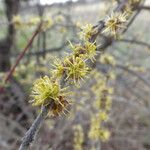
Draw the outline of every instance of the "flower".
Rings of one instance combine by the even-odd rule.
[[[129,0],[129,4],[135,5],[133,4],[138,4],[141,0]]]
[[[110,137],[110,132],[109,131],[105,129],[101,129],[99,132],[99,137],[103,142],[107,141]]]
[[[70,58],[66,58],[64,62],[65,70],[67,76],[66,80],[69,79],[73,79],[74,83],[78,83],[77,82],[79,83],[79,80],[84,78],[87,73],[89,72],[89,68],[87,66],[85,62],[85,60],[80,57],[75,57],[74,55]]]
[[[125,27],[124,24],[126,21],[127,14],[126,13],[122,13],[116,12],[117,13],[113,13],[109,16],[108,17],[105,22],[105,30],[104,28],[103,33],[108,33],[114,36],[115,38],[117,33],[117,29],[118,30]]]
[[[102,128],[101,125],[101,121],[103,120],[100,120],[100,118],[95,117],[91,119],[91,123],[90,128],[88,135],[89,138],[95,140],[97,140],[102,139],[100,140],[105,141],[109,139],[110,135],[110,134],[108,130]]]
[[[32,17],[30,17],[26,23],[28,27],[31,26],[33,26],[39,24],[40,20],[41,21],[40,17],[36,16]]]
[[[14,16],[13,15],[12,22],[15,26],[17,29],[22,27],[22,20],[20,16],[18,15]]]
[[[65,20],[64,16],[60,15],[59,15],[55,17],[55,21],[56,23],[60,23],[64,21]]]
[[[126,12],[127,16],[127,20],[129,16],[133,13],[133,9],[131,5],[132,4],[127,3],[126,5],[125,3],[124,10],[122,11]]]
[[[129,0],[128,3],[129,6],[132,11],[135,11],[133,10],[137,9],[138,5],[140,4],[141,0]]]
[[[41,31],[44,31],[51,27],[53,25],[53,21],[51,17],[48,16],[44,17],[41,21],[41,18],[37,16],[34,16],[23,20],[21,17],[22,16],[17,15],[15,16],[13,16],[12,22],[15,26],[17,29],[26,29],[26,28],[34,26],[40,23],[41,22],[42,22]]]
[[[57,81],[53,81],[52,79],[47,76],[43,76],[45,77],[36,80],[33,86],[32,91],[31,97],[34,99],[30,102],[32,102],[33,106],[48,106],[48,107],[53,114],[53,115],[57,115],[65,110],[67,105],[69,104],[67,100],[66,101],[66,96],[68,93],[66,92],[66,88],[60,88],[60,86]]]
[[[108,114],[104,111],[100,111],[98,115],[98,119],[101,121],[107,121],[109,117],[108,118]]]
[[[81,45],[79,44],[74,45],[70,42],[72,41],[69,41],[69,45],[70,47],[73,51],[75,56],[78,57],[80,56],[78,55],[82,55],[86,54],[85,48]]]
[[[59,59],[55,58],[53,67],[55,68],[52,70],[52,73],[53,77],[61,78],[64,73],[65,70],[63,62]]]
[[[84,46],[77,44],[78,45],[73,45],[70,41],[70,46],[73,51],[74,51],[75,56],[79,56],[81,55],[85,58],[93,60],[91,61],[95,60],[94,56],[96,55],[96,47],[95,43],[96,42],[92,43],[88,41],[85,41],[85,42]]]
[[[95,117],[94,116],[91,120],[90,130],[89,131],[88,136],[90,139],[94,139],[95,140],[99,139],[99,135],[100,125],[99,119],[98,119]]]
[[[116,63],[115,59],[112,55],[108,54],[104,53],[106,54],[101,55],[100,60],[100,62],[104,64],[108,64],[114,66],[116,65]]]
[[[87,58],[92,60],[92,61],[96,59],[94,58],[96,54],[96,47],[95,43],[96,42],[92,43],[88,41],[86,41],[85,44],[86,56]]]
[[[74,133],[74,140],[73,138],[74,144],[74,149],[77,150],[82,150],[82,148],[83,150],[82,145],[84,141],[84,135],[82,126],[79,124],[74,126],[73,125]]]
[[[97,32],[96,31],[91,24],[87,24],[86,26],[82,26],[81,29],[82,30],[79,34],[80,38],[86,41],[87,39],[88,41],[91,37],[93,35]]]
[[[42,31],[46,31],[48,29],[53,25],[53,21],[51,17],[45,17],[42,23],[41,31],[42,29]]]

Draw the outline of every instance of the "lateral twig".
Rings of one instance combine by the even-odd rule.
[[[125,42],[135,44],[144,46],[148,48],[150,48],[150,44],[145,42],[132,39],[119,39],[115,41],[120,42]]]
[[[33,42],[35,38],[38,34],[40,31],[42,24],[42,22],[41,22],[33,34],[31,38],[28,42],[27,44],[20,54],[17,58],[16,62],[15,63],[10,70],[6,76],[3,82],[5,85],[7,83],[13,74],[16,68],[21,60],[24,56],[27,51],[29,50],[29,48]],[[0,87],[0,93],[3,93],[4,91],[4,87]]]

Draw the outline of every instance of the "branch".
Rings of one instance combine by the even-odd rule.
[[[137,8],[150,11],[150,6],[140,6]]]
[[[27,150],[30,144],[34,140],[35,136],[37,133],[41,125],[44,121],[48,113],[48,109],[45,107],[43,107],[41,111],[35,120],[30,128],[26,133],[22,140],[22,143],[19,149],[20,150]]]
[[[123,32],[124,34],[126,32],[133,22],[140,12],[140,9],[137,10],[137,11],[128,23],[126,27]]]
[[[150,87],[150,82],[149,82],[146,80],[141,76],[134,71],[129,68],[126,66],[119,64],[114,65],[116,66],[112,66],[110,63],[109,66],[124,70],[125,71],[132,75],[133,75],[143,82],[149,89]],[[100,70],[101,70],[100,66],[103,65],[99,62],[97,62],[96,66],[97,64],[97,69]],[[106,65],[103,67],[107,66],[109,65]]]
[[[8,83],[7,82],[10,78],[14,72],[17,66],[25,54],[29,49],[29,48],[33,42],[33,41],[38,34],[41,28],[42,23],[40,23],[40,24],[34,33],[29,41],[26,46],[22,51],[18,57],[15,64],[14,65],[10,70],[6,77],[4,81],[4,83]]]
[[[140,13],[141,9],[138,9],[138,7],[134,9],[137,11],[130,20],[123,32],[124,34],[126,32],[135,19],[138,15]],[[143,4],[144,4],[145,0],[144,0],[140,3]]]
[[[42,51],[34,52],[30,52],[25,55],[26,56],[39,56],[44,54],[42,53],[47,54],[48,53],[61,51],[64,47],[68,45],[68,42],[63,43],[60,47],[53,48],[47,49],[46,49]],[[13,57],[15,57],[19,54],[12,54]],[[74,40],[69,40],[72,41]]]
[[[150,48],[150,44],[149,44],[145,42],[132,39],[131,40],[129,39],[118,39],[115,41],[120,42],[125,42],[132,43],[144,46],[148,48]]]
[[[141,76],[134,71],[130,69],[125,66],[118,64],[117,63],[116,67],[122,69],[135,76],[139,79],[146,85],[147,85],[148,88],[150,88],[150,83]]]
[[[14,72],[19,63],[24,56],[25,54],[29,49],[29,48],[33,42],[35,38],[38,34],[40,31],[42,24],[42,22],[41,22],[38,27],[35,31],[31,38],[28,42],[26,46],[22,51],[18,57],[15,64],[14,65],[10,70],[6,76],[3,83],[4,83],[4,84],[8,82],[9,78],[10,79]],[[4,88],[5,87],[0,87],[0,93],[3,93],[5,91]]]

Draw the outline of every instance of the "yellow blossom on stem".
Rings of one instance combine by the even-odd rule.
[[[67,75],[66,81],[67,79],[71,79],[75,82],[73,83],[79,83],[79,80],[84,78],[88,73],[89,72],[89,68],[87,66],[85,62],[85,60],[80,57],[76,57],[73,55],[72,57],[68,58],[67,57],[64,62],[66,77]]]
[[[103,121],[99,119],[101,118],[94,117],[93,119],[92,117],[90,128],[88,135],[89,138],[95,140],[99,140],[99,139],[103,141],[107,141],[108,140],[110,136],[110,132],[107,130],[102,128],[101,125],[101,121]]]
[[[104,129],[103,129],[99,131],[99,138],[104,142],[108,140],[109,140],[110,136],[110,132],[108,130]]]
[[[141,0],[129,0],[129,4],[134,5],[134,4],[138,4]]]
[[[96,54],[96,47],[95,43],[96,42],[92,43],[88,41],[85,41],[84,46],[77,44],[78,45],[74,45],[70,42],[69,41],[71,49],[74,51],[75,56],[80,56],[81,54],[84,58],[91,59],[93,61],[96,59],[94,58]]]
[[[47,106],[54,115],[57,115],[65,110],[67,105],[68,105],[68,101],[66,100],[66,96],[68,93],[66,92],[66,88],[60,88],[60,86],[58,82],[53,80],[47,76],[42,77],[44,78],[37,79],[34,83],[31,95],[31,97],[34,99],[30,102],[32,102],[33,106]]]
[[[105,64],[109,64],[113,66],[117,65],[116,64],[115,58],[111,55],[107,53],[108,54],[104,53],[106,54],[101,55],[100,60],[100,62]]]
[[[124,28],[126,27],[124,25],[127,20],[126,21],[127,15],[126,13],[116,12],[117,13],[113,13],[109,16],[108,17],[105,22],[105,27],[103,31],[103,33],[107,33],[114,36],[116,39],[117,30]]]
[[[86,25],[81,27],[81,31],[82,30],[79,34],[80,38],[86,41],[90,39],[92,35],[93,35],[97,32],[96,31],[93,27],[92,24],[88,24]]]
[[[53,76],[54,77],[61,78],[64,73],[65,70],[64,65],[62,61],[56,58],[54,61],[54,66],[53,64],[54,69],[51,71]]]
[[[94,59],[96,58],[94,58],[96,54],[96,47],[95,43],[92,43],[88,41],[85,42],[86,58],[93,60],[92,61],[96,60]]]
[[[42,24],[41,30],[44,31],[51,27],[53,24],[52,18],[51,17],[47,17],[43,19]]]
[[[108,118],[108,114],[104,111],[100,111],[98,114],[98,116],[97,116],[100,121],[107,121],[109,117]]]
[[[14,16],[13,15],[12,22],[15,26],[17,29],[22,27],[22,20],[20,16],[18,15]]]
[[[127,3],[124,8],[124,12],[128,13],[127,14],[127,18],[133,13],[132,6],[128,3]]]
[[[79,123],[78,125],[73,126],[74,132],[74,140],[73,138],[74,142],[74,149],[77,150],[82,150],[82,148],[83,150],[82,145],[84,141],[84,135],[82,127]]]
[[[93,117],[91,120],[90,131],[89,129],[88,136],[91,140],[92,139],[96,140],[100,138],[99,137],[100,123],[99,120],[97,118]]]
[[[30,17],[27,22],[27,24],[26,22],[27,26],[31,26],[39,24],[41,20],[39,16],[34,16],[36,17]]]
[[[60,15],[57,15],[55,18],[55,22],[60,23],[64,21],[65,20],[64,16]]]

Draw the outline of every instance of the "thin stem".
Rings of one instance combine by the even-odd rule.
[[[4,81],[4,83],[8,83],[7,82],[10,78],[14,72],[17,66],[25,54],[26,53],[33,42],[33,41],[38,34],[41,28],[42,23],[40,23],[40,24],[36,30],[27,44],[18,57],[15,64],[14,65],[10,70],[7,75]]]
[[[22,143],[19,149],[20,150],[27,150],[30,144],[34,140],[35,136],[39,130],[39,129],[41,125],[44,121],[48,113],[48,109],[45,107],[43,107],[41,111],[33,123],[30,128],[26,133],[22,140]]]
[[[149,44],[145,42],[132,39],[117,39],[117,42],[126,42],[130,43],[144,46],[148,48],[150,48],[150,44]]]
[[[10,70],[6,76],[3,83],[7,83],[9,79],[10,79],[14,72],[19,63],[24,56],[25,54],[29,49],[29,48],[33,42],[35,38],[38,34],[40,31],[42,24],[42,22],[41,22],[38,27],[33,34],[30,40],[29,40],[27,44],[18,57],[15,64],[14,65]],[[0,89],[0,93],[3,93],[5,91],[4,87],[1,86]]]
[[[150,83],[141,76],[134,71],[128,68],[127,67],[120,64],[117,64],[115,67],[122,69],[135,76],[139,79],[149,88],[150,88]]]
[[[137,8],[150,11],[150,6],[140,6]]]

